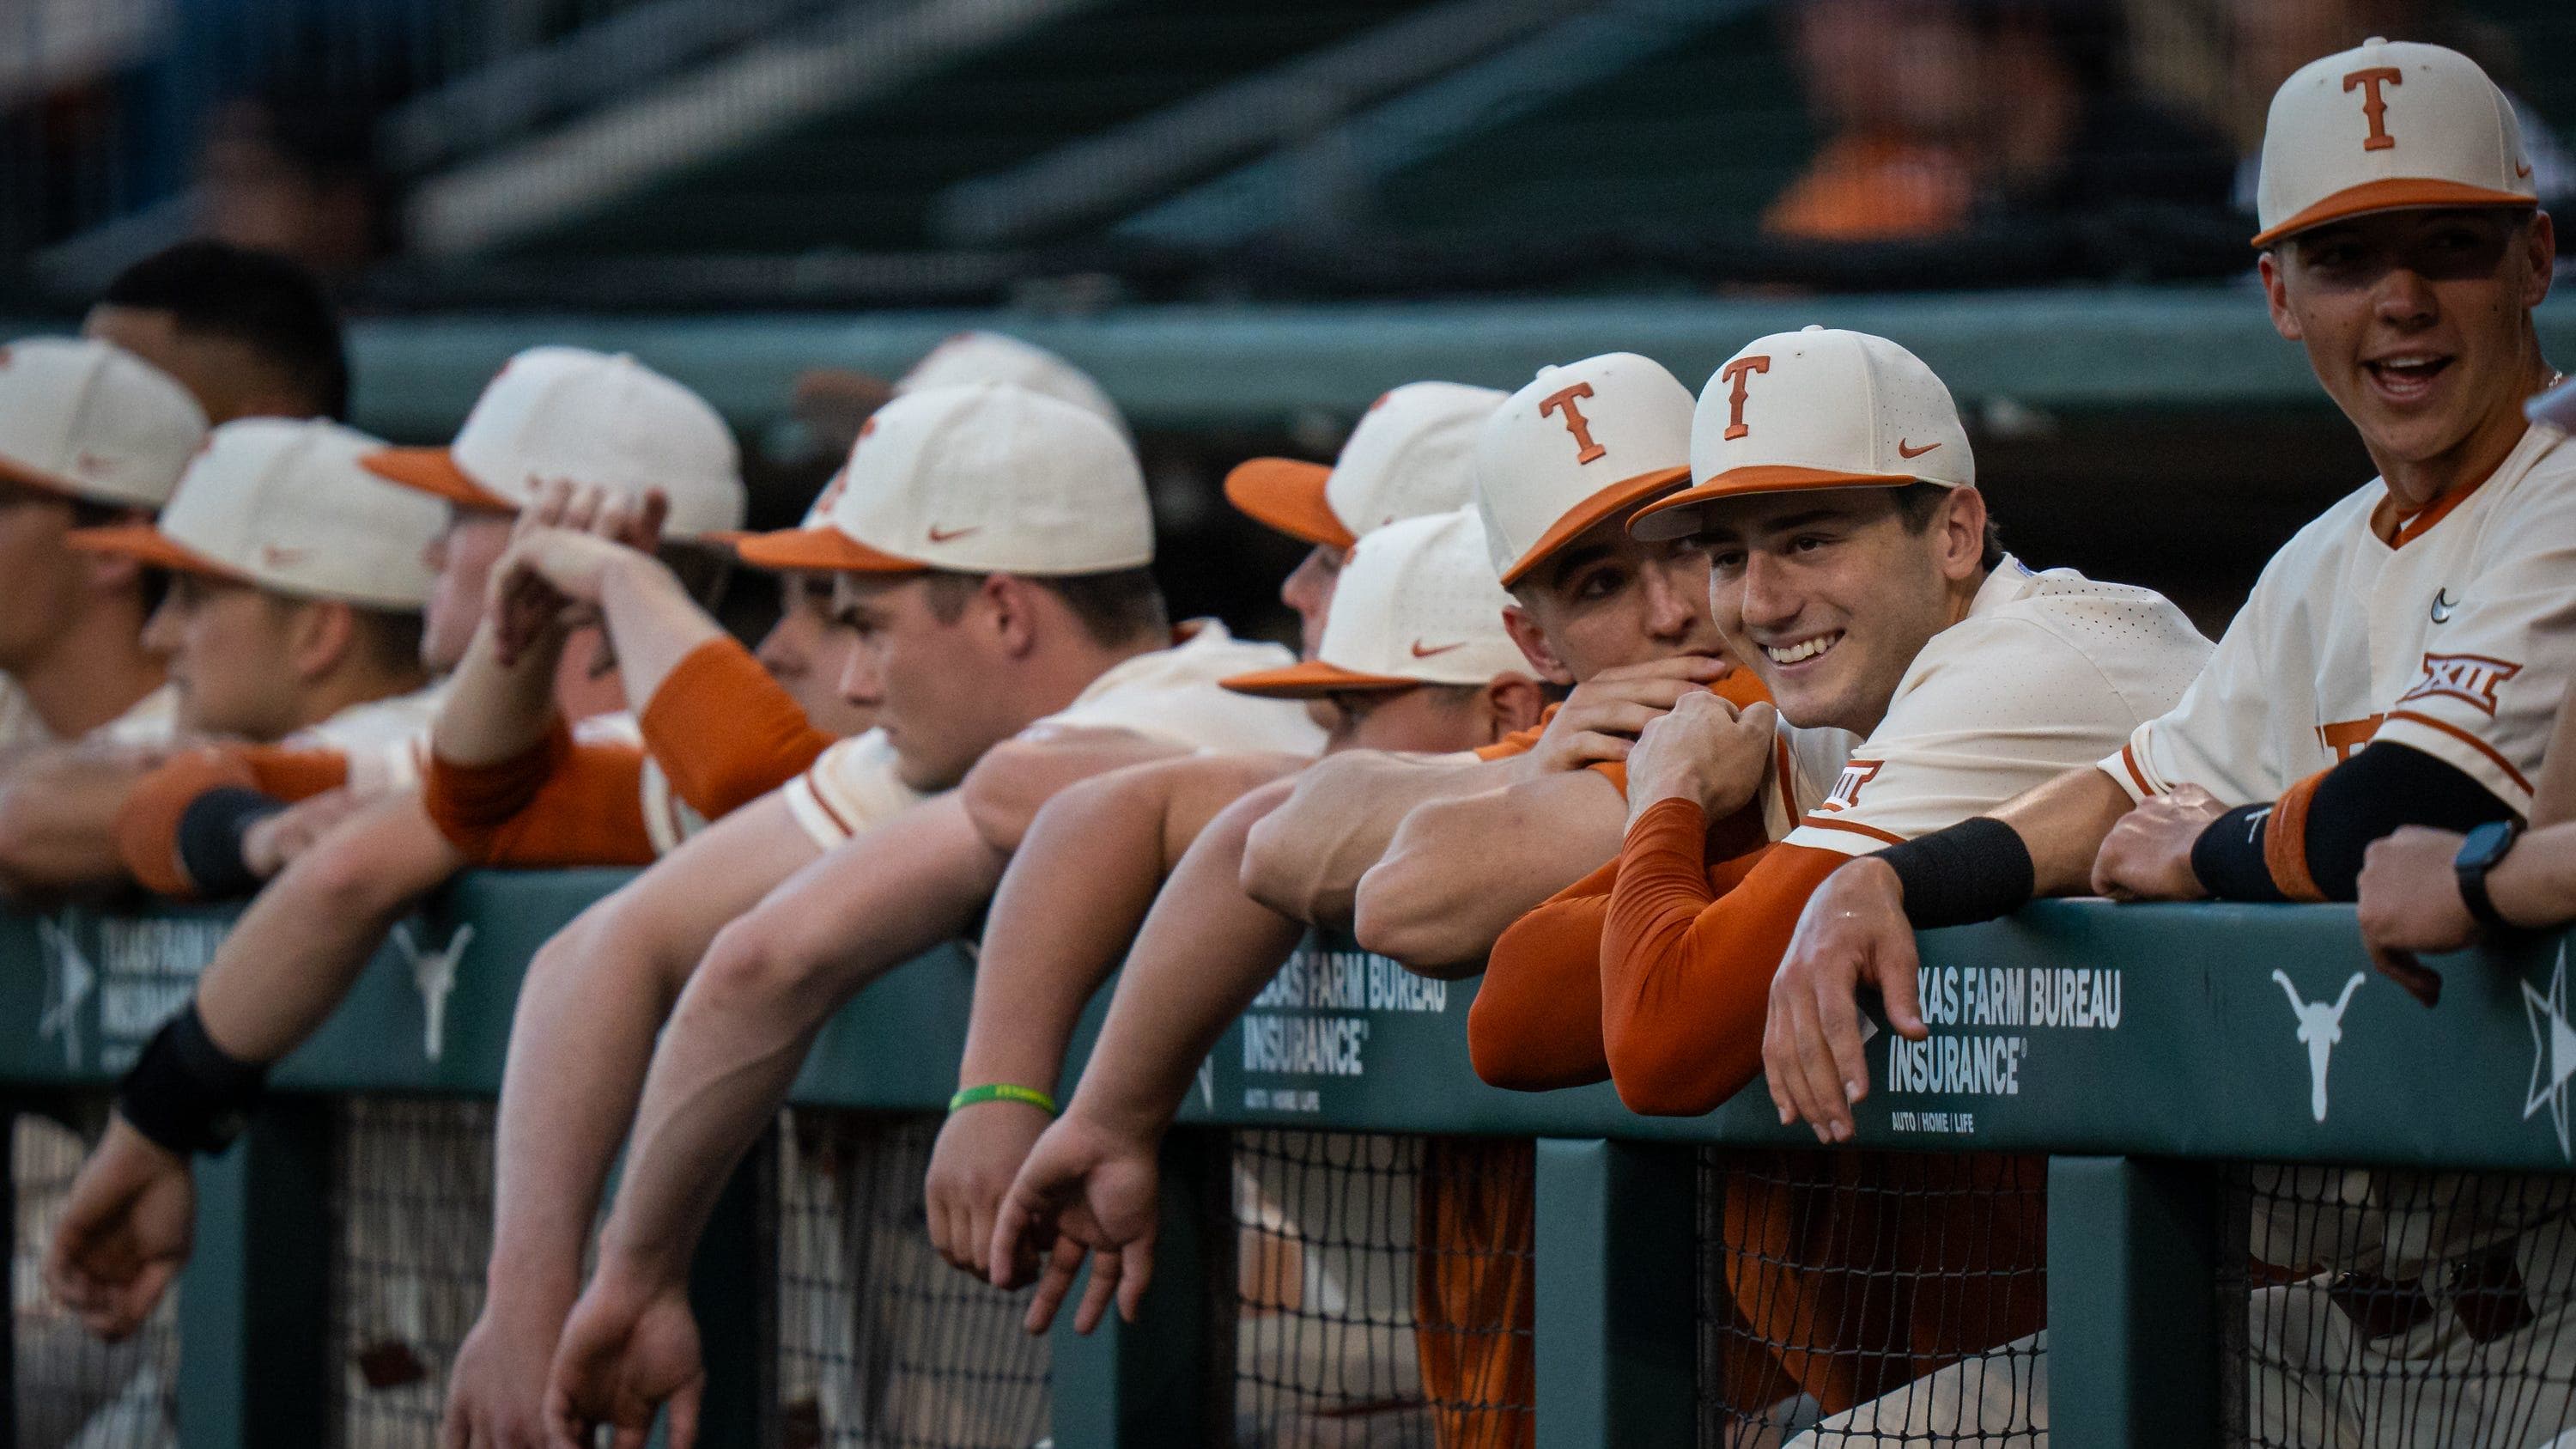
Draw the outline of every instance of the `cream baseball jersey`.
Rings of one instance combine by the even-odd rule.
[[[1065,709],[1032,723],[1022,734],[1037,737],[1056,729],[1121,729],[1186,749],[1316,755],[1324,738],[1298,701],[1257,699],[1220,688],[1222,678],[1292,665],[1295,656],[1281,646],[1233,639],[1214,619],[1184,625],[1184,638],[1172,647],[1127,659],[1099,676]],[[812,838],[827,850],[926,797],[900,781],[893,750],[880,731],[873,730],[828,748],[806,773],[782,788],[790,810]]]
[[[1908,667],[1878,728],[1850,750],[1824,800],[1809,809],[1786,843],[1859,855],[1956,824],[2073,768],[2090,764],[2140,726],[2175,706],[2211,654],[2211,645],[2176,607],[2152,590],[2089,580],[2069,570],[2034,571],[2008,555],[1978,590],[1966,618],[1933,636]],[[1804,738],[1821,732],[1791,729],[1792,751],[1808,772],[1830,759],[1831,743]]]
[[[158,745],[170,742],[176,731],[177,691],[166,684],[150,692],[121,715],[83,736],[84,742],[118,745]],[[4,672],[0,672],[0,755],[12,750],[59,744],[20,685]]]
[[[2372,527],[2388,491],[2376,479],[2303,528],[2270,562],[2198,680],[2173,710],[2144,724],[2100,766],[2136,797],[2197,783],[2230,806],[2267,801],[2377,739],[2406,744],[2465,772],[2514,809],[2525,814],[2576,650],[2576,450],[2556,427],[2535,423],[2487,481],[2403,523],[2387,542]]]
[[[447,689],[444,680],[418,691],[354,705],[286,737],[283,745],[327,748],[343,752],[347,758],[347,788],[363,793],[420,788],[426,761],[431,727]]]

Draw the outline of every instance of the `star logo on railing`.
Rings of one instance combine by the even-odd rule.
[[[2522,990],[2536,1055],[2522,1118],[2527,1121],[2546,1105],[2550,1113],[2563,1157],[2576,1159],[2570,1150],[2569,1111],[2569,1081],[2576,1076],[2576,1028],[2568,1017],[2566,947],[2562,944],[2545,997],[2525,981]]]

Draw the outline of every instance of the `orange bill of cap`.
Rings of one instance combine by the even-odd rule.
[[[460,506],[509,513],[519,512],[520,505],[481,485],[460,467],[447,447],[386,448],[362,456],[359,463],[368,471],[389,481],[437,496]]]
[[[1242,513],[1274,529],[1311,544],[1346,549],[1357,539],[1330,509],[1325,492],[1332,469],[1322,464],[1282,458],[1255,458],[1234,467],[1225,478],[1224,491],[1229,502]]]
[[[1689,479],[1687,465],[1652,471],[1615,482],[1590,495],[1565,513],[1500,577],[1505,588],[1512,587],[1548,557],[1597,524],[1639,501]]]
[[[804,527],[743,536],[733,542],[739,559],[753,566],[776,571],[903,573],[926,571],[930,566],[920,561],[903,558],[859,543],[834,527]]]
[[[150,524],[136,523],[70,530],[63,538],[67,546],[79,551],[131,558],[154,567],[244,584],[252,581],[244,574],[181,545]]]
[[[1730,497],[1814,489],[1875,486],[1890,487],[1905,486],[1926,480],[1907,474],[1853,472],[1784,465],[1759,465],[1729,470],[1697,485],[1680,491],[1639,510],[1629,523],[1632,531],[1644,520]]]
[[[1386,692],[1418,687],[1423,681],[1396,676],[1360,673],[1318,660],[1309,660],[1292,666],[1231,676],[1218,681],[1221,687],[1237,693],[1275,699],[1312,699],[1340,693]]]
[[[2537,207],[2536,197],[2458,182],[2425,178],[2385,178],[2345,189],[2332,194],[2252,238],[2251,245],[2260,248],[2300,231],[2361,214],[2386,210],[2467,207]]]

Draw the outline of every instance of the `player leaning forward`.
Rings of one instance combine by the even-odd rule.
[[[1920,1037],[1912,927],[1989,919],[2035,895],[2096,889],[2129,898],[2352,899],[2366,845],[2406,823],[2461,829],[2522,818],[2575,656],[2564,639],[2576,609],[2576,451],[2557,427],[2526,423],[2520,404],[2552,381],[2530,315],[2547,292],[2555,250],[2511,108],[2474,62],[2437,46],[2374,41],[2303,67],[2277,93],[2268,120],[2261,187],[2261,273],[2276,328],[2305,347],[2320,382],[2360,433],[2382,475],[2308,525],[2277,555],[2185,699],[2097,766],[2072,771],[1992,813],[1841,869],[1811,900],[1772,991],[1764,1060],[1782,1116],[1841,1131],[1869,1086],[1851,1004],[1858,986],[1880,987],[1899,1031]],[[2367,1443],[2409,1432],[2417,1417],[2475,1429],[2477,1443],[2545,1443],[2566,1411],[2564,1376],[2544,1387],[2530,1360],[2545,1355],[2576,1281],[2576,1254],[2556,1250],[2560,1228],[2518,1233],[2507,1214],[2455,1210],[2436,1226],[2396,1209],[2421,1180],[2381,1174],[2345,1183],[2344,1233],[2280,1260],[2342,1271],[2256,1296],[2256,1331],[2274,1340],[2296,1391],[2255,1396],[2292,1443]],[[2335,1291],[2359,1275],[2410,1306],[2394,1325],[2346,1313]],[[2510,1282],[2502,1315],[2483,1312],[2491,1282]],[[2373,1383],[2405,1401],[2373,1402]]]

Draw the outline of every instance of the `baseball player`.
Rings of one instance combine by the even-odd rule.
[[[2036,894],[2095,889],[2131,898],[2351,899],[2369,844],[2410,823],[2464,831],[2525,816],[2569,663],[2546,649],[2565,624],[2576,545],[2576,458],[2559,427],[2525,419],[2523,401],[2552,383],[2529,314],[2546,292],[2556,251],[2509,105],[2474,62],[2440,47],[2376,40],[2307,65],[2281,86],[2266,126],[2258,246],[2269,310],[2379,463],[2381,475],[2302,530],[2271,562],[2201,676],[2174,710],[2141,726],[2121,750],[1981,816],[1838,870],[1812,897],[1774,985],[1763,1059],[1781,1115],[1840,1139],[1867,1084],[1852,998],[1861,984],[1881,989],[1897,1030],[1920,1039],[1911,927],[1992,918]],[[2418,1179],[2384,1173],[2348,1186],[2367,1207],[2315,1257],[2408,1289],[2426,1312],[2384,1335],[2333,1304],[2327,1279],[2258,1295],[2255,1330],[2291,1378],[2294,1443],[2408,1422],[2339,1371],[2377,1363],[2394,1385],[2435,1367],[2450,1372],[2440,1413],[2493,1426],[2526,1409],[2527,1383],[2482,1372],[2528,1359],[2565,1295],[2564,1272],[2536,1273],[2546,1236],[2475,1203],[2429,1223],[2413,1206]],[[2501,1319],[2473,1313],[2488,1283],[2512,1281]]]
[[[82,336],[119,346],[173,378],[191,393],[213,426],[248,417],[348,420],[349,375],[339,314],[317,276],[291,259],[200,237],[179,243],[131,264],[109,283],[82,321]]]
[[[1852,857],[1931,830],[2103,753],[2180,699],[2210,647],[2170,603],[2149,591],[2027,569],[1993,541],[1965,432],[1943,383],[1903,347],[1866,334],[1812,328],[1756,339],[1719,371],[1701,397],[1693,437],[1696,486],[1642,510],[1630,528],[1649,537],[1688,534],[1708,552],[1716,624],[1766,684],[1781,718],[1693,696],[1647,727],[1627,762],[1628,833],[1618,859],[1517,922],[1495,945],[1470,1022],[1478,1074],[1500,1085],[1541,1089],[1612,1078],[1629,1107],[1652,1114],[1703,1115],[1740,1091],[1757,1071],[1767,983],[1810,889]],[[1879,1157],[1835,1165],[1806,1154],[1742,1161],[1727,1175],[1725,1245],[1733,1300],[1800,1390],[1837,1413],[1935,1365],[2031,1332],[2042,1307],[2035,1293],[1933,1292],[1946,1274],[2036,1274],[2041,1211],[2036,1164],[1985,1159],[1962,1169],[1982,1190],[1907,1193],[1912,1165]],[[1566,1029],[1597,992],[1599,1035]],[[1906,1212],[1878,1220],[1878,1203],[1910,1196]],[[1813,806],[1796,816],[1777,802],[1805,791]]]
[[[422,729],[437,700],[419,663],[420,615],[432,581],[422,558],[446,521],[443,507],[367,474],[358,459],[382,444],[336,424],[247,418],[215,429],[158,521],[73,531],[69,547],[169,571],[170,591],[145,629],[145,644],[168,657],[178,729],[186,732],[325,745],[400,767],[402,742]],[[116,874],[114,821],[145,766],[138,758],[84,754],[13,772],[0,799],[0,881],[18,892],[67,888]]]
[[[1631,354],[1611,354],[1544,371],[1486,419],[1477,442],[1477,497],[1493,571],[1512,593],[1504,621],[1534,671],[1575,691],[1547,720],[1459,761],[1349,752],[1247,795],[1218,815],[1183,856],[1129,955],[1124,982],[1173,1008],[1124,1049],[1095,1051],[1082,1093],[1133,1092],[1169,1117],[1188,1078],[1186,1068],[1278,969],[1309,922],[1247,893],[1247,846],[1280,810],[1299,809],[1298,830],[1316,832],[1314,848],[1339,853],[1326,869],[1346,882],[1368,868],[1411,806],[1477,805],[1514,780],[1552,778],[1598,764],[1614,778],[1555,796],[1562,808],[1543,828],[1492,821],[1468,849],[1495,866],[1482,887],[1522,911],[1616,852],[1616,817],[1587,859],[1588,804],[1617,809],[1616,760],[1639,722],[1716,679],[1737,690],[1754,682],[1715,656],[1722,645],[1706,618],[1697,554],[1628,537],[1627,516],[1687,477],[1692,395],[1657,364]],[[1530,1432],[1530,1403],[1527,1327],[1530,1157],[1527,1145],[1442,1141],[1427,1159],[1416,1210],[1417,1316],[1424,1382],[1448,1442],[1518,1442]],[[1035,1261],[1007,1206],[989,1261],[998,1281],[1026,1280]],[[1069,1157],[1041,1164],[1033,1155],[1012,1191],[1016,1202],[1037,1183],[1071,1183],[1084,1175]],[[1325,787],[1346,814],[1328,834],[1323,816],[1297,804],[1321,773],[1359,765]],[[1051,1316],[1063,1284],[1051,1276],[1033,1323]],[[1085,1126],[1070,1114],[1049,1130],[1060,1144]],[[1151,1155],[1157,1127],[1117,1146]],[[1052,1240],[1052,1211],[1029,1237]],[[1088,1304],[1079,1322],[1096,1321],[1103,1297]]]
[[[0,771],[42,746],[88,738],[123,744],[164,743],[175,718],[175,695],[165,684],[162,659],[141,641],[152,606],[141,565],[74,552],[65,542],[72,530],[144,520],[165,505],[208,426],[196,402],[173,379],[122,350],[102,342],[33,337],[0,347],[0,679]]]
[[[1124,769],[1065,792],[1040,813],[997,895],[981,953],[960,1088],[968,1091],[990,1083],[1055,1084],[1073,1021],[1134,933],[1158,885],[1214,812],[1247,791],[1312,763],[1306,756],[1209,754]],[[1282,600],[1300,615],[1305,659],[1315,658],[1348,551],[1360,534],[1394,521],[1454,510],[1470,502],[1476,429],[1505,397],[1504,393],[1430,380],[1392,388],[1362,416],[1331,467],[1290,459],[1257,457],[1230,470],[1225,493],[1238,510],[1312,547],[1281,588]],[[952,1115],[934,1152],[927,1187],[933,1240],[948,1260],[983,1277],[993,1209],[1046,1117],[1028,1103],[1005,1097]],[[1347,735],[1359,725],[1328,710],[1334,728]]]
[[[666,1005],[691,986],[659,1050],[662,1074],[693,1085],[701,1032],[730,1030],[745,972],[795,971],[770,951],[800,941],[844,954],[813,965],[863,980],[962,928],[1008,860],[980,834],[986,822],[1030,815],[1055,789],[1113,765],[1209,745],[1311,751],[1316,732],[1294,707],[1228,697],[1213,680],[1283,658],[1277,648],[1233,643],[1211,622],[1175,646],[1147,573],[1152,543],[1140,471],[1123,438],[1093,414],[1014,387],[924,388],[889,403],[858,443],[828,533],[794,531],[743,544],[744,557],[765,566],[835,571],[844,614],[869,637],[849,687],[882,709],[877,730],[826,753],[800,781],[718,823],[588,913],[539,956],[521,998],[520,1052],[505,1086],[496,1282],[504,1262],[544,1263],[551,1282],[576,1272],[590,1210]],[[631,1159],[623,1213],[676,1203],[756,1136],[787,1081],[747,1077],[694,1162],[652,1151]],[[594,1289],[589,1329],[625,1314],[637,1262],[609,1255]],[[839,842],[827,860],[731,933],[691,980],[719,930]],[[794,1013],[828,1011],[827,992],[798,993]],[[791,1074],[797,1052],[749,1052]],[[740,1024],[768,1033],[776,1016],[766,1013]],[[690,1180],[676,1195],[663,1178],[673,1170]]]

